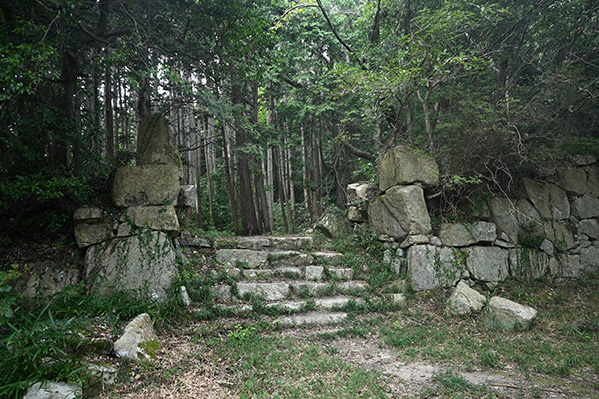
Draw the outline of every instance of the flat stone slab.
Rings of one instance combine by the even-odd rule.
[[[314,262],[319,263],[324,262],[329,263],[333,263],[342,262],[344,258],[344,255],[340,253],[336,252],[313,252],[312,255],[314,259]]]
[[[268,252],[246,249],[222,249],[217,251],[215,257],[217,262],[224,265],[232,267],[255,269],[266,265],[268,261]]]
[[[487,328],[494,329],[505,329],[509,330],[516,329],[527,329],[535,318],[537,317],[537,311],[531,307],[517,303],[501,297],[492,297],[485,309],[484,323]]]
[[[330,313],[326,312],[312,312],[306,314],[282,317],[277,319],[272,323],[287,326],[297,326],[314,324],[312,325],[324,325],[341,323],[343,321],[347,318],[347,314],[343,312],[334,312]]]
[[[326,309],[328,310],[336,308],[341,308],[348,305],[351,300],[354,300],[356,304],[361,305],[365,303],[364,299],[359,298],[355,298],[344,296],[336,296],[332,297],[319,298],[315,299],[315,306],[319,309]]]
[[[241,283],[237,283],[237,291],[239,296],[242,297],[248,294],[259,295],[263,295],[266,300],[271,300],[271,301],[284,299],[289,295],[290,291],[289,284],[285,282],[265,283]]]
[[[353,269],[349,268],[329,268],[328,271],[332,277],[345,280],[351,280],[353,277]]]
[[[271,269],[250,269],[248,270],[243,270],[242,273],[243,277],[249,280],[266,280],[272,278],[275,272]]]
[[[350,282],[345,282],[338,285],[338,288],[343,291],[363,291],[368,289],[368,285],[366,282],[358,281],[348,281]]]
[[[250,249],[259,250],[263,249],[274,250],[293,250],[297,251],[306,249],[312,246],[313,242],[313,237],[302,237],[298,236],[286,237],[256,236],[251,237],[230,237],[217,239],[215,243],[217,248],[222,249]]]

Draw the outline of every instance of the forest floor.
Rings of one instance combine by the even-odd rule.
[[[164,345],[154,366],[132,366],[128,383],[103,394],[102,398],[442,398],[599,398],[599,280],[559,284],[542,282],[527,286],[512,282],[498,288],[506,297],[537,306],[540,316],[528,331],[487,331],[475,316],[455,319],[445,317],[443,309],[447,294],[439,290],[412,296],[404,310],[353,314],[340,326],[275,329],[267,316],[251,316],[247,318],[227,318],[210,321],[197,321],[172,328],[159,334]]]

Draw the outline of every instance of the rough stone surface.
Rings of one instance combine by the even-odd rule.
[[[585,166],[590,165],[596,162],[596,158],[594,156],[590,155],[575,155],[573,158],[574,163],[578,166]]]
[[[589,169],[587,173],[587,187],[586,194],[596,197],[599,197],[599,164],[593,164]]]
[[[510,330],[515,329],[527,329],[535,318],[537,317],[537,311],[531,307],[519,304],[501,297],[492,297],[487,305],[484,319],[484,323],[487,328],[498,329],[506,329]]]
[[[468,229],[465,224],[459,223],[442,223],[440,230],[439,237],[444,245],[448,246],[455,247],[467,246],[475,243],[475,242],[472,236],[471,229]]]
[[[149,115],[144,117],[141,122],[137,137],[136,162],[137,165],[150,165],[155,164],[176,166],[181,171],[182,164],[175,138],[170,134],[168,123],[164,117],[159,115]]]
[[[122,221],[131,223],[134,226],[140,228],[148,228],[152,230],[163,231],[173,234],[178,233],[180,228],[175,208],[171,205],[166,205],[164,206],[149,206],[131,207],[127,208],[123,215]]]
[[[381,193],[378,187],[370,183],[364,182],[358,183],[352,183],[347,186],[347,194],[349,202],[355,204],[359,204],[368,202]]]
[[[368,216],[367,212],[361,210],[358,206],[353,205],[348,207],[348,219],[353,222],[357,222],[359,223],[367,221]]]
[[[589,195],[585,195],[577,198],[572,202],[572,214],[576,217],[583,219],[593,218],[599,216],[599,199],[596,198]]]
[[[427,236],[423,235],[410,235],[400,244],[400,248],[407,248],[413,245],[422,244],[427,244],[429,243],[429,239]]]
[[[326,212],[321,219],[316,223],[315,228],[319,230],[326,236],[329,238],[339,238],[348,237],[350,230],[350,225],[347,218],[345,216],[341,211]]]
[[[81,222],[86,223],[95,223],[101,221],[103,216],[101,209],[96,207],[85,206],[80,208],[76,209],[73,215],[73,220],[77,223]]]
[[[195,185],[182,185],[179,192],[177,202],[177,207],[186,207],[195,208],[197,203],[197,191]]]
[[[325,312],[312,312],[306,314],[282,317],[277,319],[272,323],[286,326],[295,326],[315,324],[320,325],[337,324],[343,322],[347,317],[347,313],[335,312],[331,313]]]
[[[267,265],[268,259],[268,253],[260,251],[245,249],[221,249],[216,252],[215,258],[218,263],[229,266],[234,267],[248,268],[252,269]]]
[[[383,155],[379,165],[380,189],[385,191],[394,186],[399,185],[409,185],[418,182],[428,186],[437,184],[439,180],[439,171],[438,166],[433,157],[403,145],[399,145],[389,150]]]
[[[466,249],[467,257],[466,262],[467,268],[471,274],[475,279],[490,282],[502,281],[509,276],[509,253],[506,249],[495,247],[474,246]]]
[[[496,227],[494,223],[482,221],[470,224],[469,228],[472,234],[473,241],[476,243],[491,243],[495,241],[497,237]]]
[[[320,266],[307,266],[305,269],[305,279],[308,280],[321,280],[323,276],[324,271],[324,267]]]
[[[74,231],[75,238],[79,248],[84,248],[94,244],[109,240],[114,237],[113,227],[114,227],[113,223],[106,222],[105,222],[91,224],[85,223],[80,223],[75,226]]]
[[[522,179],[524,189],[528,198],[538,211],[542,218],[558,220],[565,220],[569,218],[570,214],[570,205],[565,191],[553,184],[540,182],[527,178]]]
[[[552,242],[546,239],[544,239],[539,248],[547,254],[547,255],[552,256],[554,255],[555,247]]]
[[[545,234],[548,240],[552,242],[557,249],[563,251],[570,249],[574,247],[576,243],[573,234],[571,230],[567,224],[561,222],[551,221],[547,221],[543,223],[544,229]]]
[[[459,279],[463,268],[458,262],[454,262],[454,257],[452,249],[447,247],[437,247],[433,245],[416,245],[409,248],[407,255],[408,269],[408,276],[415,291],[422,291],[442,287],[453,286]]]
[[[568,192],[573,194],[580,195],[584,194],[586,190],[586,186],[587,176],[585,170],[581,168],[567,167],[563,167],[561,168],[557,168],[557,172],[556,176],[558,185],[564,190]]]
[[[295,251],[276,251],[268,254],[268,258],[269,262],[272,267],[300,267],[310,265],[314,260],[312,255]]]
[[[75,268],[66,268],[61,264],[56,263],[52,261],[41,261],[43,262],[30,263],[28,273],[26,277],[22,293],[25,298],[32,298],[38,296],[42,296],[51,295],[61,291],[66,287],[78,284],[81,279],[81,274],[79,270]]]
[[[85,259],[84,273],[90,292],[102,295],[108,295],[121,290],[128,289],[138,291],[147,289],[152,296],[158,298],[166,298],[166,290],[178,274],[175,263],[176,259],[176,252],[169,238],[165,233],[148,230],[139,235],[123,238],[117,238],[105,243],[92,246],[88,248]]]
[[[112,192],[112,198],[114,203],[118,206],[123,208],[127,207],[153,205],[173,205],[176,203],[180,189],[179,182],[179,171],[177,167],[173,165],[144,165],[140,166],[126,166],[118,169],[113,183]]]
[[[43,383],[37,382],[30,386],[23,397],[23,399],[74,399],[82,397],[82,388],[78,385],[69,383],[59,382],[47,381]]]
[[[581,249],[580,256],[580,261],[581,267],[583,271],[590,271],[597,272],[599,269],[599,248],[592,246]]]
[[[447,314],[451,315],[462,316],[481,311],[486,302],[486,298],[475,290],[470,287],[462,281],[460,281],[452,293],[448,301],[446,309]]]
[[[154,331],[151,318],[148,314],[144,313],[138,316],[134,319],[126,326],[122,336],[114,343],[114,348],[118,357],[127,359],[138,362],[141,361],[152,361],[156,359],[156,354],[161,348],[158,338]]]
[[[597,219],[582,219],[578,224],[578,230],[579,234],[584,234],[590,238],[595,239],[599,238],[599,224]]]
[[[553,258],[557,261],[550,265],[552,266],[551,270],[552,274],[562,277],[569,278],[580,278],[583,274],[584,268],[582,264],[580,255],[576,254],[563,254],[559,259]]]
[[[431,233],[431,221],[424,198],[423,188],[417,186],[396,186],[388,189],[385,195],[375,198],[371,203],[369,207],[369,220],[374,230],[379,234],[386,234],[401,242],[408,234],[415,235],[425,235]]]
[[[243,298],[245,296],[249,294],[254,295],[260,295],[264,296],[266,300],[280,300],[285,298],[289,295],[290,289],[289,284],[284,282],[268,283],[253,283],[239,282],[237,285],[237,291],[239,296]]]
[[[515,210],[515,204],[507,198],[494,197],[489,202],[489,206],[491,214],[491,221],[497,226],[497,230],[507,236],[508,240],[503,240],[513,243],[517,243],[519,229],[519,225]]]
[[[549,272],[550,268],[550,257],[546,252],[527,248],[518,248],[510,250],[510,272],[513,277],[523,280],[532,280],[540,278]]]

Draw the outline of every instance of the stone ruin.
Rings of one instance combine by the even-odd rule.
[[[381,160],[379,167],[380,182],[379,187],[366,183],[355,183],[348,186],[349,207],[348,216],[351,221],[357,223],[368,222],[386,246],[386,260],[392,263],[398,272],[405,271],[415,291],[454,286],[461,279],[470,286],[477,284],[491,286],[509,277],[528,280],[548,275],[561,278],[585,278],[599,270],[599,164],[593,156],[576,156],[571,165],[557,168],[543,180],[524,178],[521,183],[523,194],[520,198],[494,197],[487,202],[475,223],[443,223],[437,235],[433,235],[423,188],[438,184],[438,167],[433,158],[428,155],[404,146],[397,146],[386,153]]]
[[[171,239],[178,235],[180,229],[178,214],[186,207],[196,207],[195,186],[181,186],[182,165],[176,144],[172,140],[166,120],[161,116],[148,116],[142,121],[139,132],[135,166],[125,166],[118,169],[112,187],[112,200],[121,211],[116,214],[107,214],[99,208],[91,207],[80,208],[74,214],[76,240],[80,248],[86,248],[84,275],[89,292],[105,295],[121,290],[145,290],[155,298],[165,298],[165,290],[177,275],[176,260],[178,256]]]

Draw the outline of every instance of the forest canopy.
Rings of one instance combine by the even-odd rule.
[[[67,225],[73,207],[103,201],[116,167],[133,162],[137,129],[143,116],[160,113],[168,118],[184,161],[184,183],[198,185],[199,205],[191,224],[198,228],[228,230],[240,233],[291,232],[315,222],[328,206],[345,207],[347,183],[377,180],[376,159],[395,144],[411,145],[433,155],[441,167],[442,183],[426,192],[440,210],[458,210],[460,205],[492,193],[508,193],[519,176],[540,173],[576,154],[599,155],[599,0],[450,1],[424,0],[4,0],[0,7],[0,224],[7,234],[26,235],[32,229],[54,233]]]

